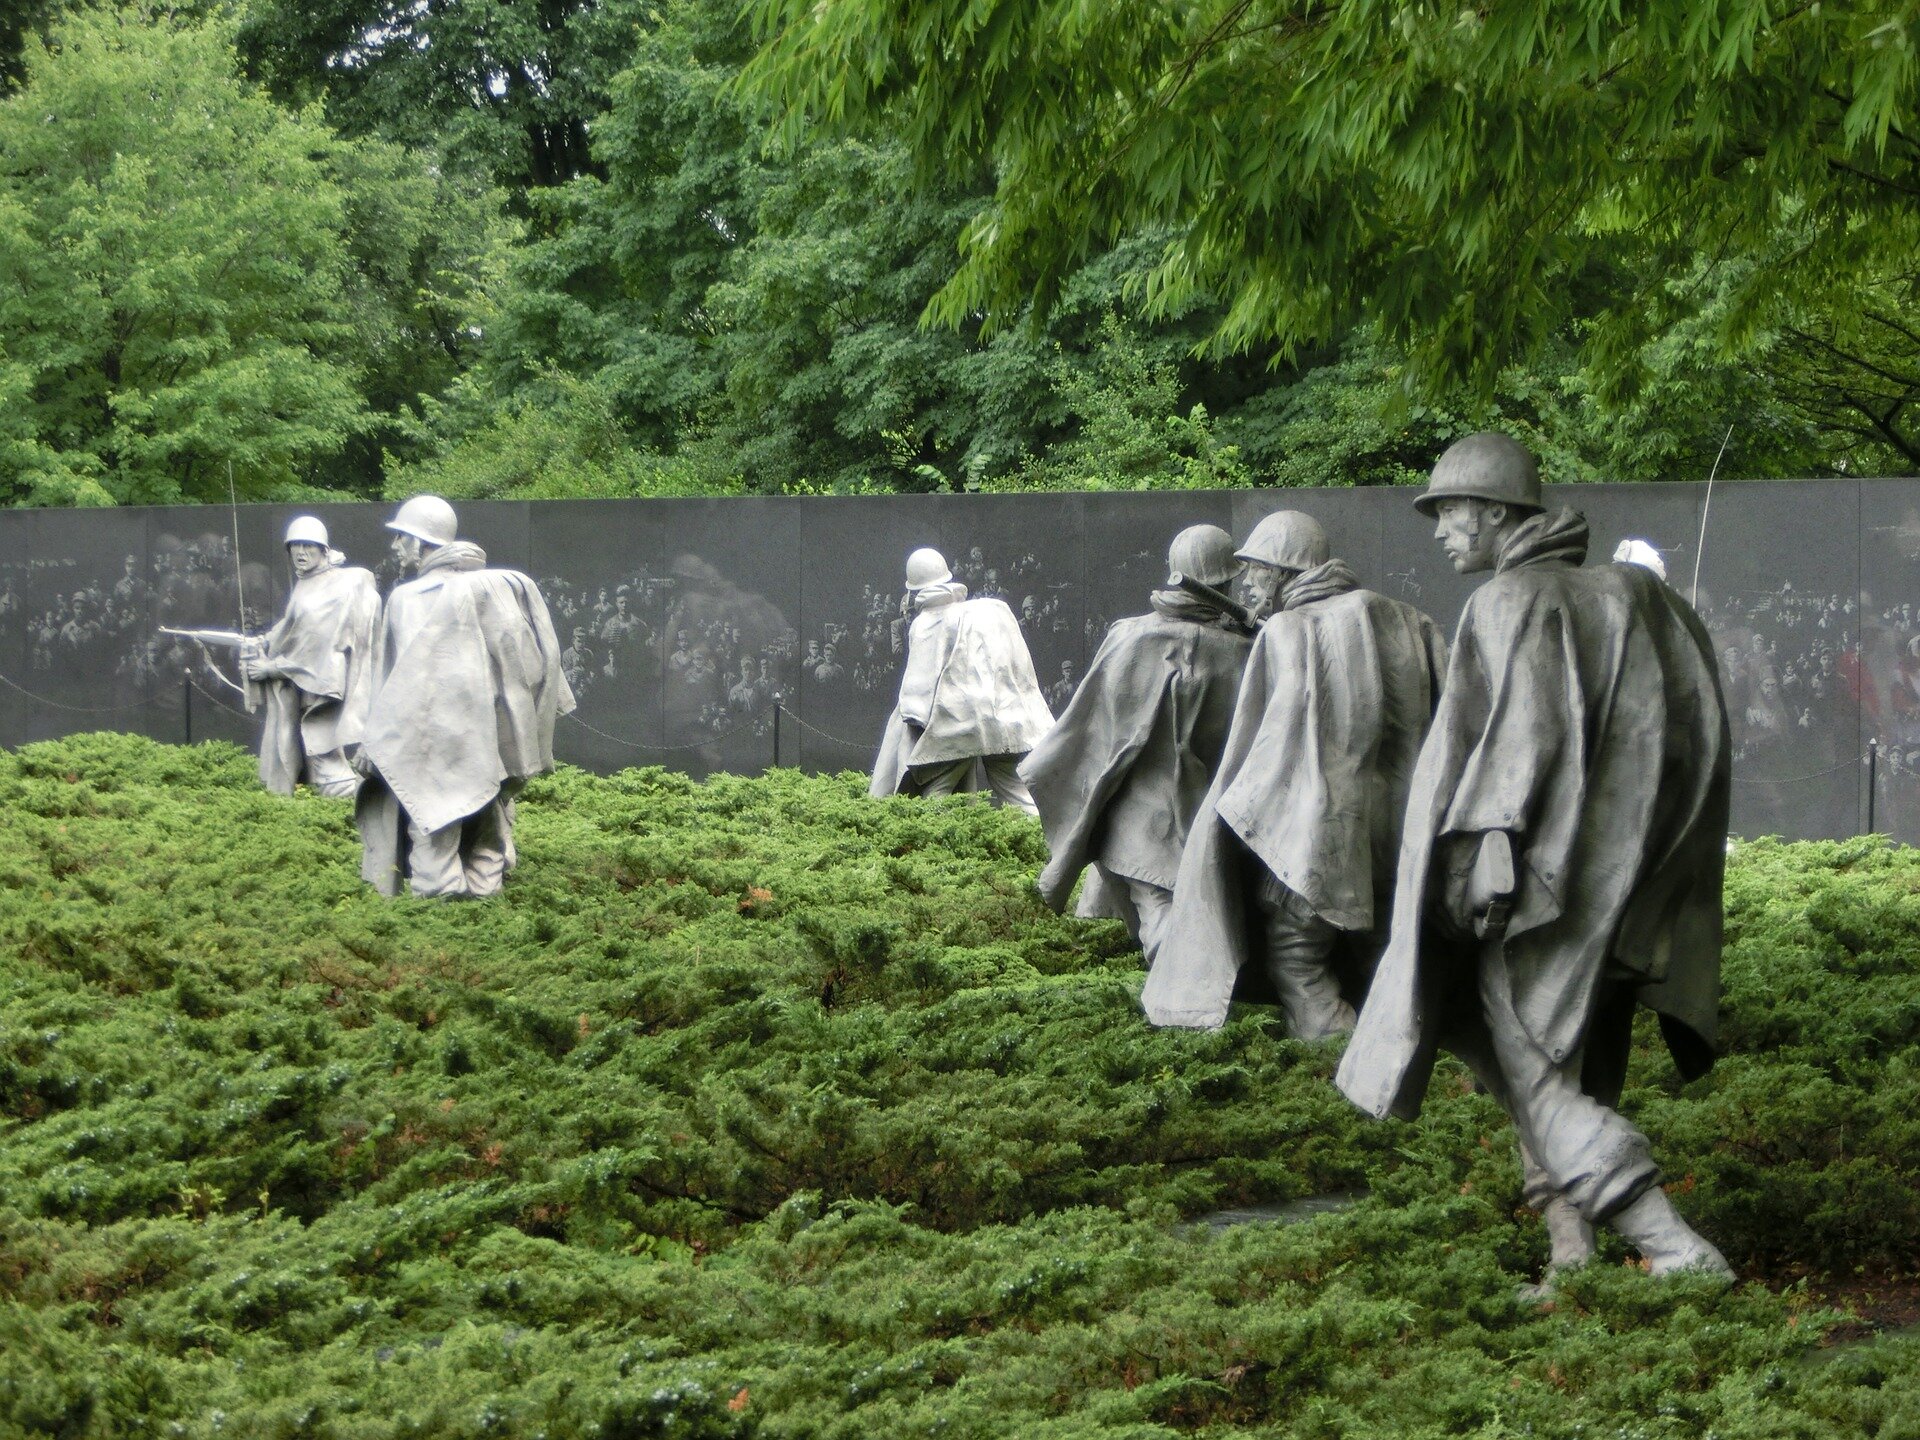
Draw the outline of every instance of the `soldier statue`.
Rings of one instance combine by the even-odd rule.
[[[869,790],[875,796],[905,793],[934,797],[971,787],[977,766],[998,801],[1037,814],[1031,794],[1017,772],[1018,762],[1046,733],[1053,723],[1016,617],[1002,599],[972,598],[937,550],[922,547],[908,557],[902,610],[911,616],[906,659],[897,704],[888,721]]]
[[[351,798],[360,782],[351,762],[361,740],[372,685],[373,641],[381,603],[375,578],[368,570],[344,565],[344,556],[330,547],[327,527],[315,516],[298,516],[287,527],[285,545],[295,579],[284,614],[274,627],[240,649],[238,663],[253,698],[257,695],[265,710],[258,769],[265,788],[289,796],[302,780],[322,796]]]
[[[1221,758],[1251,640],[1243,615],[1219,588],[1233,584],[1241,569],[1230,534],[1214,525],[1197,525],[1181,531],[1169,548],[1169,581],[1150,596],[1151,613],[1120,620],[1109,629],[1084,679],[1051,731],[1018,768],[1038,807],[1052,857],[1037,882],[1045,900],[1062,911],[1081,872],[1091,863],[1097,872],[1084,891],[1081,914],[1096,909],[1095,891],[1128,926],[1150,965],[1158,950],[1188,829]]]
[[[455,512],[440,497],[419,496],[404,503],[387,527],[396,533],[392,551],[413,578],[395,587],[387,600],[375,641],[375,683],[358,767],[366,777],[356,807],[363,843],[363,876],[384,894],[398,894],[403,875],[417,896],[480,897],[497,893],[514,861],[514,796],[528,778],[552,769],[554,721],[575,704],[562,668],[562,651],[541,594],[530,578],[516,571],[488,568],[481,547],[458,539]]]
[[[1685,1268],[1730,1274],[1719,1251],[1682,1221],[1664,1190],[1646,1136],[1618,1112],[1636,1003],[1653,1008],[1683,1078],[1703,1074],[1714,1055],[1730,781],[1728,725],[1712,649],[1698,616],[1651,568],[1630,562],[1587,566],[1588,523],[1571,509],[1546,510],[1535,459],[1508,436],[1482,432],[1459,441],[1439,457],[1419,506],[1459,572],[1491,574],[1463,611],[1439,707],[1414,774],[1404,830],[1391,937],[1336,1078],[1346,1095],[1375,1116],[1416,1114],[1439,1046],[1455,1050],[1504,1105],[1516,1126],[1528,1201],[1544,1214],[1552,1250],[1547,1279],[1592,1257],[1595,1225],[1609,1224],[1638,1249],[1655,1275]]]
[[[1345,561],[1332,557],[1325,531],[1305,513],[1284,511],[1263,519],[1238,554],[1249,564],[1248,588],[1267,615],[1254,645],[1218,771],[1198,810],[1179,867],[1165,936],[1141,997],[1152,1023],[1210,1028],[1222,1025],[1248,959],[1260,959],[1251,989],[1270,984],[1294,1038],[1317,1039],[1349,1030],[1390,911],[1400,821],[1419,748],[1432,715],[1445,662],[1444,638],[1430,619],[1415,608],[1363,588]]]

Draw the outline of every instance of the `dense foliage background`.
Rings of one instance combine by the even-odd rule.
[[[119,503],[415,492],[471,497],[970,488],[1369,483],[1412,479],[1453,434],[1494,422],[1528,437],[1559,479],[1701,478],[1725,444],[1724,475],[1911,472],[1920,327],[1914,287],[1920,21],[1892,0],[1780,10],[1757,0],[1575,6],[1508,0],[1475,9],[1227,0],[1188,6],[770,0],[199,0],[175,4],[24,0],[0,14],[0,504]]]
[[[1649,1282],[1614,1244],[1544,1312],[1514,1298],[1545,1258],[1503,1118],[1450,1066],[1418,1125],[1367,1122],[1328,1083],[1335,1050],[1283,1040],[1272,1011],[1244,1006],[1219,1034],[1151,1031],[1137,1013],[1138,958],[1117,926],[1052,917],[1031,891],[1043,844],[1034,823],[973,801],[868,800],[859,777],[555,774],[521,804],[522,864],[503,899],[476,905],[380,901],[361,886],[345,807],[264,794],[239,749],[89,735],[0,755],[0,1429],[32,1436],[1169,1436],[1912,1437],[1920,1434],[1920,1337],[1871,1336],[1914,1295],[1912,1237],[1920,1228],[1920,859],[1883,843],[1737,846],[1728,883],[1727,1057],[1708,1079],[1682,1088],[1647,1032],[1626,1106],[1653,1133],[1678,1205],[1726,1248],[1746,1283]],[[1361,1191],[1368,1199],[1295,1225],[1193,1226],[1215,1207]]]

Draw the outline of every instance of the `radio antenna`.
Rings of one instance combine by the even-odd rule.
[[[1698,601],[1698,589],[1708,516],[1710,509],[1714,482],[1717,470],[1731,437],[1735,423],[1730,423],[1709,475],[1696,546],[1696,555],[1690,600],[1690,605],[1697,609]]]
[[[232,461],[230,456],[227,462],[234,556],[237,601],[239,613],[239,630],[243,635],[247,630],[247,617],[245,605],[243,565],[241,560],[240,529],[238,522],[237,500]]]

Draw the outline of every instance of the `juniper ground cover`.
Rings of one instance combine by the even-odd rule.
[[[1031,892],[1043,845],[1033,823],[972,802],[869,801],[856,778],[556,774],[522,803],[522,863],[504,899],[475,906],[381,901],[360,887],[351,824],[338,803],[261,794],[240,750],[91,735],[0,755],[0,1433],[41,1436],[1167,1436],[1920,1436],[1920,1338],[1870,1334],[1909,1294],[1920,1222],[1920,859],[1880,843],[1738,846],[1730,874],[1726,1059],[1709,1079],[1682,1088],[1646,1033],[1627,1106],[1652,1133],[1680,1208],[1720,1242],[1747,1279],[1735,1290],[1647,1280],[1613,1246],[1546,1311],[1514,1298],[1545,1258],[1502,1117],[1450,1067],[1419,1124],[1367,1122],[1328,1083],[1336,1051],[1284,1040],[1272,1011],[1246,1006],[1220,1034],[1155,1033],[1137,1015],[1138,958],[1117,926],[1051,917]],[[1369,1198],[1299,1225],[1192,1226],[1208,1209],[1343,1190]]]

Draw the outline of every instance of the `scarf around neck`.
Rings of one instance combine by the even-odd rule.
[[[457,540],[434,550],[422,559],[416,574],[423,576],[437,570],[471,571],[486,568],[486,554],[480,546],[468,541]]]
[[[1551,512],[1542,512],[1529,517],[1511,532],[1502,543],[1496,560],[1495,573],[1537,564],[1557,562],[1579,566],[1585,562],[1590,538],[1589,526],[1584,516],[1567,507]]]
[[[1278,607],[1279,611],[1291,611],[1359,588],[1358,578],[1343,559],[1332,558],[1318,566],[1300,573],[1283,587]]]

